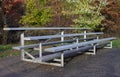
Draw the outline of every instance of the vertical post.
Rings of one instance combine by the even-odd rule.
[[[94,45],[93,48],[93,55],[97,54],[96,53],[96,45]]]
[[[64,67],[64,52],[65,51],[61,52],[61,67]]]
[[[87,31],[85,29],[84,34],[84,41],[86,41],[87,35],[86,36]]]
[[[99,40],[99,36],[98,34],[96,40]],[[98,43],[97,45],[99,45]]]
[[[61,54],[61,67],[64,67],[64,51],[62,51]],[[61,42],[65,41],[64,40],[64,37],[62,36],[61,37]],[[61,34],[62,35],[64,35],[64,31],[62,31]],[[63,44],[63,43],[62,42],[62,44]]]
[[[42,60],[42,43],[40,43],[39,46],[39,56],[41,62]]]
[[[112,48],[113,46],[112,45],[112,41],[109,42],[111,43],[108,43],[106,47],[103,48]]]
[[[64,41],[64,37],[62,36],[61,37],[61,41]],[[62,35],[64,35],[64,31],[62,31],[61,34]]]
[[[61,42],[63,42],[64,41],[64,37],[62,35],[64,35],[64,31],[61,32]],[[63,45],[63,43],[60,44]]]
[[[21,46],[24,46],[24,34],[23,32],[20,36],[20,40]],[[25,50],[23,49],[21,49],[21,59],[24,60],[25,56]]]
[[[97,40],[99,40],[99,36],[97,34]]]
[[[79,39],[77,37],[76,42],[78,44],[79,43]],[[77,51],[79,47],[77,45],[77,47]]]
[[[104,48],[112,48],[112,42],[111,40],[107,47]]]
[[[113,48],[112,43],[112,41],[110,41],[110,48]]]

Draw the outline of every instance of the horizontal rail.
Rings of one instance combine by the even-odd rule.
[[[78,28],[66,27],[42,27],[30,28],[14,28],[10,27],[12,28],[5,28],[2,30],[70,30],[74,29],[87,30],[91,28]]]
[[[70,37],[79,36],[88,35],[92,35],[103,34],[103,32],[98,32],[94,33],[89,33],[83,34],[85,33],[75,34],[70,34],[58,35],[54,35],[42,36],[37,36],[25,37],[24,40],[33,40],[46,39],[56,38],[65,37]]]

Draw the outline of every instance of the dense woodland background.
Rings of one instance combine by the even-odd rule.
[[[19,36],[20,32],[12,31],[4,31],[3,28],[6,27],[26,27],[26,25],[24,25],[20,24],[20,20],[25,13],[26,8],[24,2],[24,0],[0,0],[0,44],[4,44],[18,42],[19,38]],[[100,25],[93,31],[102,31],[110,35],[111,35],[115,36],[120,37],[120,7],[120,0],[108,0],[108,4],[101,10],[102,15],[106,17],[105,18],[102,22],[102,24],[103,24],[105,25]],[[52,14],[53,14],[51,21],[46,24],[43,24],[38,27],[42,27],[40,26],[49,27],[62,27],[60,26],[64,27],[68,27],[72,25],[70,24],[74,24],[73,23],[72,19],[76,17],[77,16],[65,16],[65,12],[63,10],[65,6],[65,3],[61,2],[63,1],[57,0],[48,0],[47,6],[50,6],[52,10]],[[33,26],[31,27],[35,27],[37,26]],[[103,28],[102,30],[100,29]],[[98,1],[99,3],[99,0]]]

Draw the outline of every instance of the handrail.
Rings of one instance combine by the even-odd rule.
[[[20,28],[13,27],[9,27],[11,28],[3,28],[3,30],[71,30],[75,29],[80,30],[78,29],[83,30],[89,30],[91,28],[78,28],[66,27],[41,27],[31,28],[33,27],[29,28],[18,27]]]

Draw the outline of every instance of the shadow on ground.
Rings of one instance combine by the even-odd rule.
[[[68,62],[66,63],[64,68],[57,67],[44,65],[31,63],[21,61],[20,58],[20,56],[14,57],[10,57],[4,58],[0,60],[0,77],[120,77],[120,49],[101,49],[103,50],[98,50],[97,55],[93,56],[94,55],[85,55],[85,54],[77,56],[72,59]]]

